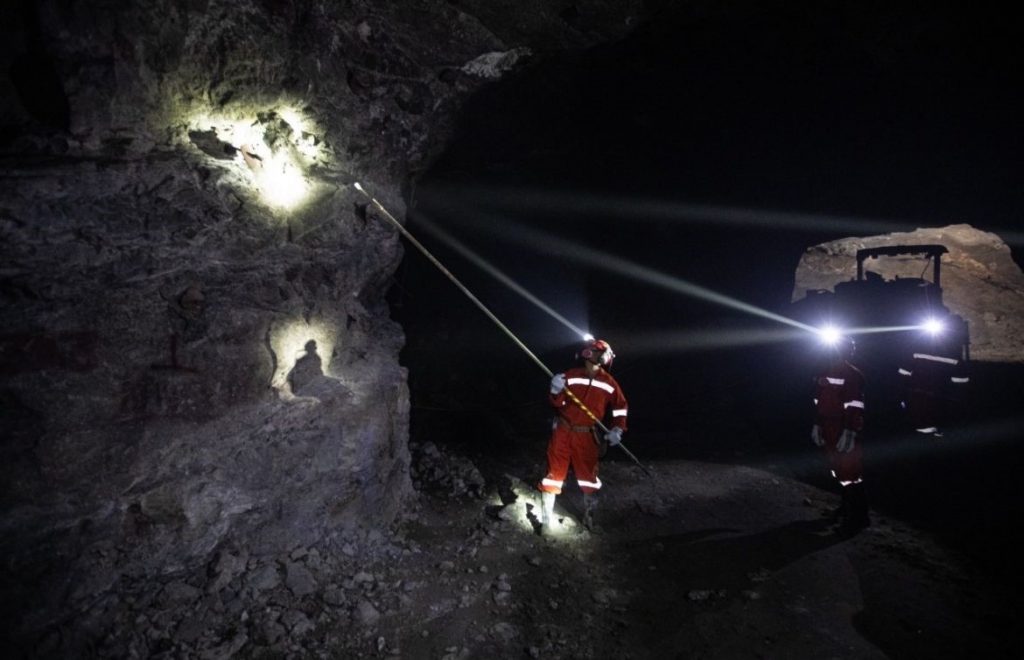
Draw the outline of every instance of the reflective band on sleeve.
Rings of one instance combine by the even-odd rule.
[[[955,365],[959,363],[959,360],[951,358],[949,358],[927,354],[918,353],[914,353],[913,356],[916,359],[920,359],[939,362]]]
[[[903,368],[899,368],[898,373],[901,375],[907,376],[911,376],[912,372]]]
[[[817,406],[819,401],[817,400],[819,399],[815,398],[812,400],[814,401],[814,405]]]
[[[844,378],[839,378],[825,377],[829,384],[836,385],[842,385],[846,382]]]
[[[935,433],[938,429],[935,427],[927,427],[923,428],[920,428],[916,429],[917,432],[922,433]]]
[[[612,411],[613,418],[614,417],[620,417],[627,416],[627,409],[616,409]]]
[[[855,408],[864,409],[864,402],[857,400],[852,400],[844,403],[844,408]]]
[[[966,383],[970,381],[969,377],[951,377],[951,381],[954,383]]]
[[[593,482],[591,482],[582,480],[578,480],[578,485],[581,487],[588,487],[596,489],[600,489],[602,486],[602,484],[598,478]]]
[[[567,380],[567,385],[584,385],[593,386],[603,390],[610,394],[614,393],[614,387],[607,383],[595,379],[581,378],[577,377],[575,378],[571,378]]]
[[[843,487],[847,486],[859,483],[860,483],[864,480],[861,478],[859,478],[852,481],[844,481],[840,480],[839,482]]]
[[[558,488],[562,488],[564,481],[555,480],[547,478],[543,478],[541,484],[547,486]]]

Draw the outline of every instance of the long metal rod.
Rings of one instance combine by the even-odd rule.
[[[368,193],[358,181],[353,186],[370,201],[398,231],[432,263],[523,351],[530,357],[532,361],[542,369],[549,379],[555,375],[530,349],[428,250],[375,198]],[[585,406],[583,402],[566,388],[567,396],[588,415],[605,434],[610,430]],[[627,448],[620,442],[617,446],[623,450],[647,475],[652,475]]]
[[[357,190],[367,197],[392,225],[432,263],[489,318],[518,346],[551,378],[554,375],[542,361],[497,317],[465,286],[408,231],[378,200],[372,197],[357,181],[354,185]]]

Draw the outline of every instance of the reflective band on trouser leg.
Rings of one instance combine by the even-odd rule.
[[[829,451],[830,459],[833,475],[840,484],[844,486],[860,482],[863,476],[862,467],[862,451],[861,444],[857,442],[852,450],[848,452]]]
[[[572,434],[571,459],[572,467],[581,490],[585,493],[595,492],[602,486],[598,477],[598,457],[599,448],[590,434]]]
[[[548,464],[547,473],[538,486],[541,491],[560,494],[568,471],[572,454],[571,437],[578,434],[573,434],[567,431],[563,426],[559,425],[553,430],[547,451],[547,458]]]

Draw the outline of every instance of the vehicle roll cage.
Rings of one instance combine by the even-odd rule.
[[[880,256],[925,255],[933,261],[933,283],[940,287],[941,255],[950,252],[944,245],[934,244],[926,244],[924,245],[899,245],[860,249],[856,252],[857,268],[857,281],[864,281],[864,261],[869,258],[876,258]]]

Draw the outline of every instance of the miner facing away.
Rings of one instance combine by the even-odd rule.
[[[812,442],[822,449],[832,475],[841,486],[841,506],[835,513],[839,533],[846,536],[852,535],[869,525],[868,507],[862,472],[862,446],[860,434],[864,426],[864,402],[865,378],[861,371],[851,363],[855,349],[855,342],[847,337],[835,337],[831,345],[828,365],[816,376],[814,393],[815,417],[811,433]]]

